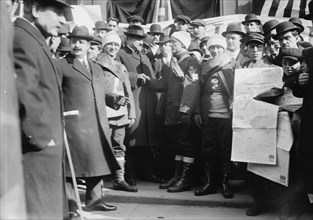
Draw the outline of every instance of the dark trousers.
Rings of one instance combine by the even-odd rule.
[[[175,155],[180,155],[184,157],[189,157],[194,158],[196,150],[192,143],[192,138],[191,133],[192,135],[191,129],[191,125],[189,124],[180,124],[178,125],[168,125],[167,124],[166,129],[171,147],[175,149]]]
[[[207,125],[203,125],[202,132],[202,142],[201,146],[202,160],[205,162],[210,162],[210,160],[215,160],[216,158],[220,158],[226,161],[230,161],[231,152],[232,138],[232,126],[231,119],[223,118],[213,118],[209,117]]]
[[[96,177],[90,177],[82,178],[85,180],[86,184],[85,205],[86,207],[90,207],[102,200],[102,190],[101,188],[103,176],[98,176]],[[67,177],[66,180],[66,190],[68,199],[69,211],[73,211],[77,209],[77,200],[75,196],[75,193],[72,180],[71,178]]]
[[[257,203],[261,205],[264,205],[266,202],[268,192],[267,191],[267,180],[264,178],[251,172],[247,171],[247,179],[249,187],[250,192],[252,196],[254,199],[255,203]]]
[[[126,125],[122,126],[120,126],[110,125],[111,135],[112,146],[116,157],[125,157],[126,147],[124,144],[124,142],[126,131]]]

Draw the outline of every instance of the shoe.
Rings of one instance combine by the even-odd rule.
[[[246,215],[249,216],[257,216],[261,214],[266,211],[266,209],[264,205],[257,203],[255,203],[251,208],[246,211]]]
[[[132,177],[126,180],[126,181],[129,185],[134,186],[138,185],[137,184],[134,178]]]
[[[86,209],[84,210],[89,211],[113,211],[117,210],[117,207],[112,205],[109,205],[103,202],[99,202],[101,203],[97,203],[97,204],[90,207],[86,207]]]
[[[130,185],[125,181],[123,181],[119,183],[118,182],[114,182],[113,184],[113,188],[114,190],[118,190],[130,192],[138,192],[138,188],[134,186]]]

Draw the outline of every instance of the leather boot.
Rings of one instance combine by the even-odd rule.
[[[138,188],[136,186],[130,185],[126,182],[124,178],[125,170],[125,161],[124,157],[118,157],[117,160],[121,168],[121,169],[115,171],[115,179],[113,183],[113,188],[114,190],[118,190],[130,192],[138,192]]]
[[[182,174],[179,180],[172,186],[167,189],[167,192],[181,192],[186,191],[191,189],[191,175],[192,171],[193,163],[189,163],[183,162],[183,169]]]
[[[223,172],[222,183],[222,187],[221,192],[224,198],[233,198],[233,194],[231,189],[229,185],[229,179],[231,171],[231,165],[230,161],[225,161],[227,162],[223,162]]]
[[[180,178],[182,171],[183,165],[183,161],[181,160],[176,160],[175,167],[175,169],[174,176],[168,181],[159,185],[159,188],[162,189],[167,189],[169,187],[173,186]]]
[[[204,186],[201,187],[201,189],[195,191],[194,194],[196,196],[201,196],[205,195],[212,194],[216,193],[216,186],[214,180],[213,174],[213,170],[214,168],[212,163],[210,164],[209,162],[204,164],[204,169],[205,175],[207,182]]]

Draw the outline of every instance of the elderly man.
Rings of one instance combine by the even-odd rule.
[[[117,108],[111,108],[107,106],[109,122],[111,131],[111,139],[115,155],[119,163],[121,168],[115,172],[115,179],[113,185],[113,189],[131,192],[136,192],[139,190],[134,186],[132,186],[127,183],[124,178],[125,170],[124,166],[125,164],[125,157],[126,147],[124,144],[126,129],[134,124],[136,117],[134,102],[133,96],[126,68],[124,65],[115,60],[117,52],[119,51],[121,44],[121,40],[116,32],[113,31],[106,35],[103,41],[103,52],[99,57],[97,63],[103,67],[105,79],[105,86],[107,93],[111,95],[107,97],[107,103],[112,102],[112,98],[118,100],[121,106],[117,106]]]
[[[167,101],[165,109],[165,119],[164,123],[166,127],[170,141],[171,146],[175,151],[175,169],[174,176],[167,182],[161,184],[159,188],[164,189],[171,193],[187,191],[191,189],[192,169],[195,157],[195,146],[192,145],[191,127],[190,118],[195,108],[196,102],[197,86],[199,82],[198,74],[200,73],[200,65],[197,59],[190,56],[187,49],[190,45],[191,41],[190,35],[183,31],[177,31],[172,34],[171,39],[173,57],[170,64],[168,79],[165,80],[149,79],[149,85],[157,91],[167,91]]]
[[[133,93],[135,105],[136,117],[135,123],[130,127],[127,142],[126,140],[127,145],[131,146],[126,153],[126,181],[131,185],[136,184],[134,180],[135,170],[135,162],[141,162],[137,167],[145,170],[142,171],[142,178],[150,180],[152,169],[154,158],[153,160],[152,150],[157,144],[155,120],[155,111],[157,103],[157,98],[156,93],[150,90],[147,85],[144,85],[145,82],[144,73],[150,77],[155,77],[153,69],[147,56],[141,53],[143,44],[143,40],[146,36],[142,27],[135,25],[130,25],[125,33],[126,37],[127,46],[119,50],[117,56],[117,60],[126,66]]]
[[[64,58],[58,61],[58,65],[62,81],[63,98],[64,106],[65,124],[75,172],[77,177],[85,179],[86,185],[86,193],[85,200],[86,210],[91,211],[109,211],[116,210],[116,207],[104,203],[101,192],[102,176],[110,174],[120,168],[117,162],[111,145],[109,125],[106,110],[104,82],[104,78],[102,70],[100,66],[94,63],[87,58],[87,52],[94,37],[88,34],[88,29],[84,26],[76,26],[70,35],[71,43],[71,53]],[[76,201],[72,194],[71,189],[72,186],[69,177],[67,180],[67,187],[69,199],[69,204],[70,214],[75,215]],[[71,176],[67,168],[67,177]]]
[[[245,35],[242,31],[240,25],[241,24],[234,23],[230,23],[227,27],[226,31],[221,34],[226,38],[227,48],[226,48],[230,53],[232,55],[233,59],[237,61],[241,64],[242,64],[248,59],[245,55],[245,53],[241,48],[241,41],[244,37]]]
[[[29,219],[62,219],[64,203],[62,202],[64,181],[63,183],[62,160],[64,151],[63,147],[63,128],[62,103],[60,91],[60,84],[56,67],[46,43],[47,36],[58,36],[58,31],[65,22],[65,10],[71,7],[61,0],[44,1],[40,0],[31,1],[24,0],[24,17],[15,19],[14,47],[14,64],[17,77],[16,81],[20,108],[23,161],[25,180],[27,212]]]

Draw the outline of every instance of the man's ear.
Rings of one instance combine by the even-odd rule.
[[[33,17],[38,18],[39,11],[39,7],[40,7],[36,2],[32,7],[32,13]]]

